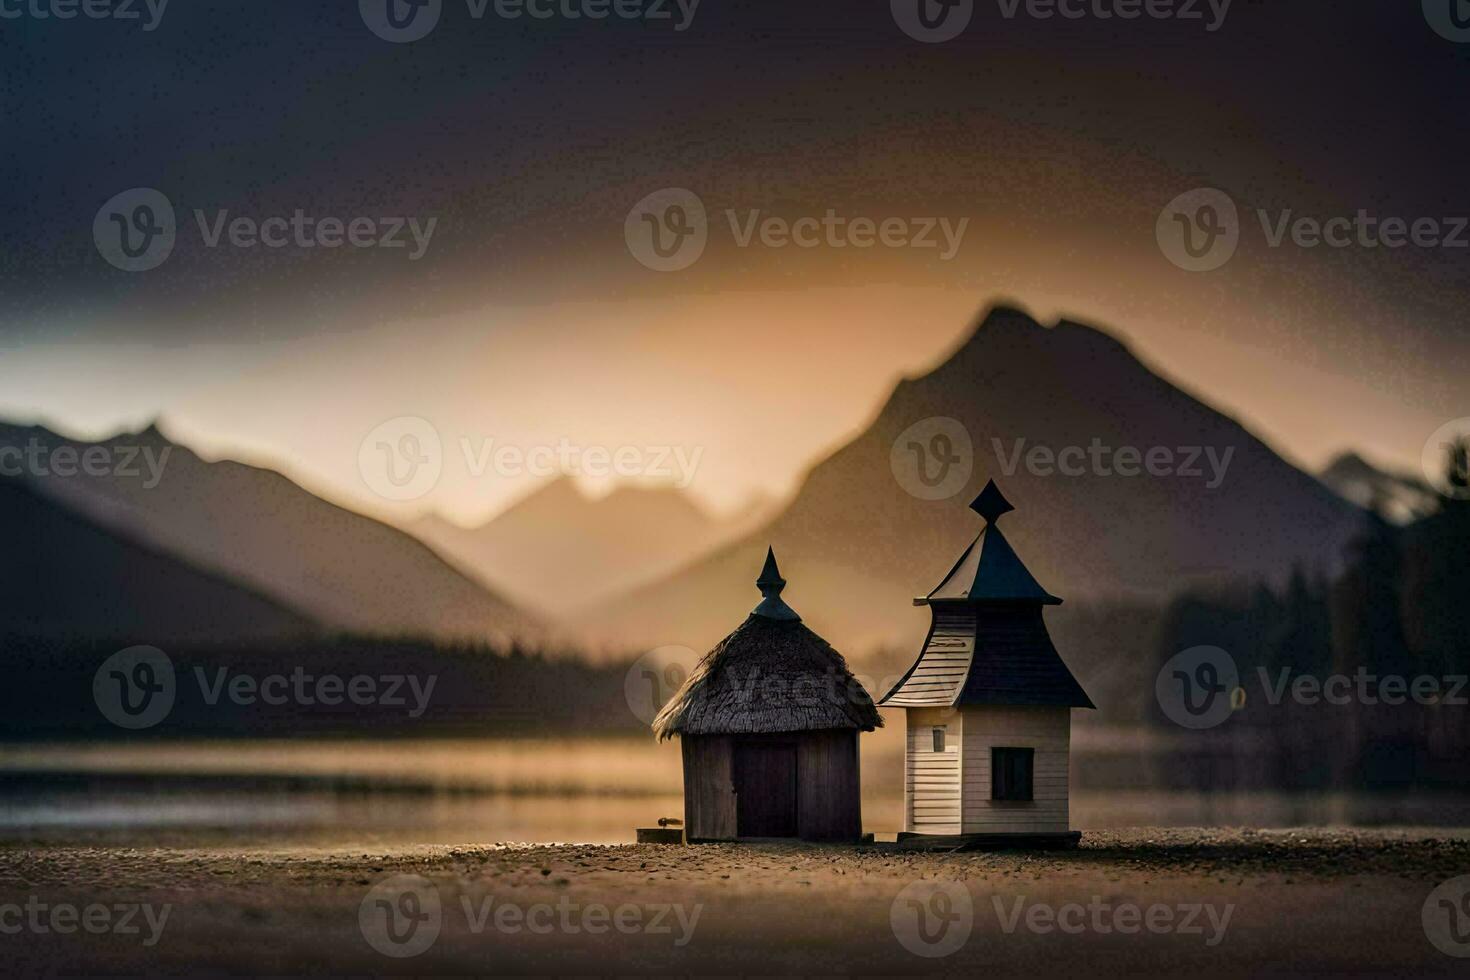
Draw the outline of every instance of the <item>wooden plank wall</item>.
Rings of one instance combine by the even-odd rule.
[[[858,734],[856,730],[805,731],[798,735],[798,816],[800,838],[807,840],[859,840],[862,834]]]
[[[987,833],[1063,831],[1069,830],[1068,781],[1070,709],[1063,707],[1017,706],[976,706],[963,708],[963,833]],[[995,747],[1029,747],[1034,748],[1033,802],[992,801],[991,797],[991,749]]]
[[[690,840],[734,840],[736,836],[736,795],[734,791],[732,765],[732,739],[728,736],[680,736],[682,752],[684,781],[686,838]]]
[[[906,711],[907,723],[905,765],[905,831],[932,834],[958,834],[962,832],[961,807],[961,755],[963,747],[963,715],[952,709],[930,708],[911,708]],[[933,729],[936,725],[946,727],[946,747],[943,753],[933,752]]]
[[[948,706],[954,702],[958,687],[963,684],[970,668],[976,637],[976,618],[974,610],[935,608],[931,630],[917,664],[900,689],[892,693],[887,701],[887,706],[900,707]]]

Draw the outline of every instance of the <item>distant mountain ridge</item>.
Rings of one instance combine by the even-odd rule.
[[[232,461],[207,462],[154,427],[95,443],[69,439],[41,427],[0,425],[0,447],[41,447],[51,461],[76,458],[53,474],[26,477],[32,491],[97,525],[300,613],[330,630],[499,642],[537,637],[543,632],[539,622],[445,563],[434,551],[403,531],[322,500],[275,471]],[[118,464],[89,470],[80,464],[90,454]],[[156,477],[145,463],[165,459]],[[128,458],[137,475],[119,472]]]
[[[668,486],[621,485],[599,499],[584,494],[571,477],[553,479],[481,526],[466,529],[433,514],[406,527],[452,562],[523,605],[557,617],[577,612],[666,574],[751,529],[770,510],[764,500],[754,500],[730,518],[718,518],[704,511],[687,493]]]
[[[286,606],[103,527],[49,499],[26,480],[7,475],[0,478],[0,531],[8,554],[0,566],[0,632],[151,645],[185,642],[242,642],[276,640],[309,635],[318,627],[310,618]]]
[[[646,646],[685,644],[703,650],[738,624],[753,603],[753,581],[768,543],[775,546],[790,585],[784,597],[840,649],[861,653],[880,644],[910,644],[921,638],[926,619],[909,602],[935,585],[981,528],[967,505],[988,477],[994,477],[1018,510],[1004,519],[1007,535],[1045,588],[1067,600],[1162,599],[1190,583],[1260,579],[1282,581],[1295,565],[1331,570],[1360,526],[1362,511],[1289,463],[1239,424],[1152,372],[1122,343],[1102,330],[1066,320],[1047,329],[1019,310],[997,307],[943,364],[922,377],[901,381],[869,429],[813,467],[788,507],[765,526],[685,569],[579,618],[578,627],[593,642]],[[903,488],[895,474],[894,445],[912,426],[934,418],[953,419],[964,428],[974,449],[972,473],[947,499],[924,500]],[[1138,451],[1127,477],[1117,454],[1102,471],[1086,460],[1093,444]],[[1155,447],[1171,451],[1172,476],[1146,475],[1141,462]],[[1073,446],[1082,451],[1082,473],[1064,475],[1057,455]],[[1038,446],[1052,455],[1050,466],[1032,466],[1027,457]],[[1191,454],[1197,477],[1182,472]]]
[[[1378,509],[1389,519],[1398,524],[1407,524],[1434,513],[1439,507],[1440,497],[1433,487],[1416,475],[1396,473],[1370,463],[1357,453],[1345,452],[1336,457],[1321,473],[1321,480],[1340,495],[1361,507]]]

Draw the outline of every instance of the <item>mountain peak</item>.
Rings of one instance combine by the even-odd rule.
[[[112,534],[122,536],[264,598],[328,628],[392,635],[423,635],[475,639],[538,636],[540,625],[442,560],[418,540],[383,523],[317,497],[275,470],[234,461],[205,459],[163,434],[156,424],[121,432],[98,444],[51,434],[40,428],[12,430],[0,422],[0,445],[36,437],[55,445],[70,444],[82,455],[93,447],[168,449],[166,479],[162,475],[162,455],[154,457],[159,479],[147,481],[148,459],[117,455],[118,464],[100,475],[31,481],[49,500]]]
[[[1053,336],[1080,344],[1085,343],[1101,349],[1109,349],[1131,354],[1131,349],[1128,343],[1118,335],[1100,326],[1062,317],[1050,331]]]
[[[978,357],[993,354],[996,349],[1014,347],[1054,354],[1075,353],[1082,357],[1107,352],[1130,353],[1127,343],[1112,332],[1095,325],[1065,317],[1048,326],[1017,306],[1002,303],[991,307],[980,317],[974,328],[949,360],[954,361],[968,361]]]
[[[1014,547],[1038,579],[1085,603],[1121,599],[1131,602],[1160,600],[1192,585],[1239,580],[1277,581],[1294,567],[1335,568],[1362,512],[1280,457],[1238,423],[1156,373],[1107,330],[1063,318],[1050,328],[1014,306],[998,305],[985,312],[968,341],[932,371],[899,384],[869,428],[815,466],[782,513],[715,554],[583,618],[590,631],[626,642],[711,642],[739,605],[756,548],[776,541],[798,563],[805,615],[839,624],[829,635],[838,646],[870,647],[909,638],[908,603],[894,601],[943,576],[955,540],[975,537],[974,514],[958,505],[958,495],[995,476],[1026,513],[1014,530]],[[899,436],[935,419],[964,431],[969,457],[938,440],[898,445]],[[924,478],[946,474],[957,461],[966,467],[950,492],[956,504],[938,507]]]
[[[690,494],[670,483],[648,484],[620,483],[607,495],[596,502],[604,513],[615,515],[625,514],[650,508],[658,508],[666,520],[675,513],[684,519],[704,523],[715,523],[716,519]]]
[[[1018,307],[1002,304],[991,307],[983,313],[966,339],[961,345],[959,354],[977,350],[989,344],[1005,340],[1023,340],[1040,336],[1046,332],[1046,328],[1038,321]]]
[[[1321,475],[1325,480],[1334,475],[1378,474],[1382,472],[1370,463],[1356,451],[1346,450],[1336,455],[1323,470]]]
[[[1046,328],[1037,320],[1018,306],[1013,306],[1006,303],[1000,303],[991,307],[984,315],[978,329],[993,331],[1007,330],[1028,331],[1045,330]]]
[[[604,496],[585,494],[574,477],[560,476],[548,480],[519,501],[477,527],[465,528],[443,521],[420,521],[411,528],[435,549],[526,604],[557,615],[602,600],[634,584],[664,575],[751,527],[765,509],[746,510],[732,519],[711,514],[687,491],[666,483],[619,482]]]
[[[1415,475],[1400,473],[1377,465],[1355,451],[1344,451],[1335,457],[1319,475],[1320,480],[1342,497],[1362,507],[1379,512],[1395,523],[1407,524],[1434,512],[1438,505],[1437,495],[1431,486]]]

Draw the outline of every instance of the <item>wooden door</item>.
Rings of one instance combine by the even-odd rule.
[[[793,740],[753,739],[738,739],[735,746],[734,783],[736,792],[737,836],[743,838],[770,837],[794,837],[798,836],[797,783],[797,750]]]

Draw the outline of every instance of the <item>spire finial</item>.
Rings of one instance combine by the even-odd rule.
[[[774,553],[773,548],[768,545],[768,552],[761,572],[756,584],[764,597],[778,596],[787,584],[785,579],[781,577]]]
[[[995,523],[999,517],[1015,509],[1004,496],[992,478],[970,506],[977,513],[986,521],[987,525]]]
[[[801,617],[779,597],[787,583],[780,573],[772,547],[768,547],[768,551],[763,568],[756,583],[761,592],[763,599],[753,611],[754,615],[777,620],[798,621]]]

